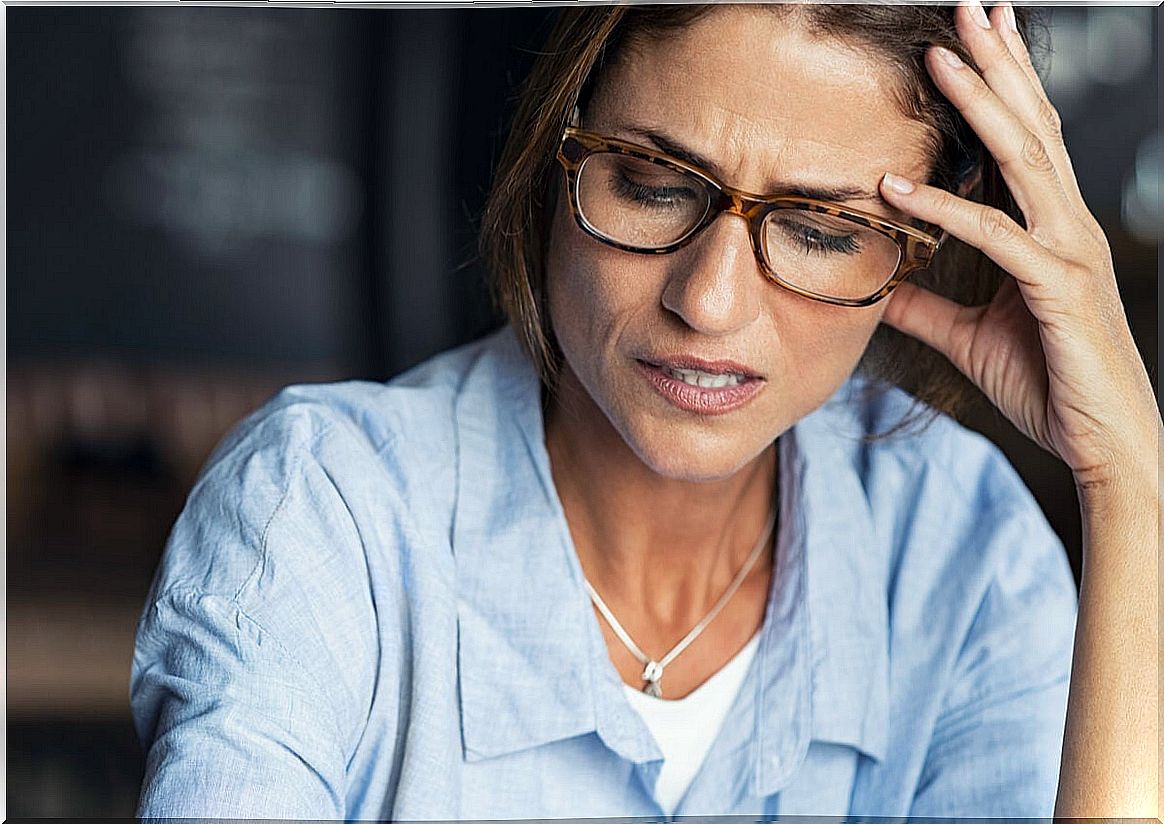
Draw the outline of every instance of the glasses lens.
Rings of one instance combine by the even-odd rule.
[[[645,250],[665,247],[679,240],[698,224],[705,215],[710,203],[708,192],[699,180],[660,165],[625,155],[612,153],[596,153],[586,159],[580,170],[577,184],[579,208],[583,220],[598,234],[621,244]]]
[[[821,296],[843,299],[863,299],[875,293],[889,281],[897,270],[901,252],[899,246],[892,239],[856,222],[840,217],[793,209],[779,209],[768,214],[763,225],[764,252],[768,265],[776,275],[792,285]]]

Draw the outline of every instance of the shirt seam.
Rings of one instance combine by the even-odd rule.
[[[241,599],[243,594],[267,566],[269,551],[268,544],[270,531],[276,518],[283,509],[290,497],[294,480],[297,476],[302,465],[304,454],[312,452],[324,435],[331,431],[332,427],[331,423],[325,423],[322,429],[315,433],[309,441],[294,450],[292,454],[292,463],[286,475],[286,479],[280,497],[265,522],[260,536],[259,547],[259,556],[252,569],[240,584],[231,597],[232,602],[238,603],[241,611]]]
[[[374,628],[376,637],[375,652],[375,663],[367,710],[361,729],[351,748],[351,752],[346,758],[345,770],[349,768],[367,732],[380,682],[384,653],[379,611],[374,595],[369,594],[369,598],[374,621]],[[319,468],[342,503],[349,520],[360,544],[364,572],[369,584],[370,593],[374,590],[372,583],[372,572],[368,560],[368,546],[357,520],[346,498],[341,493],[330,470],[320,462]],[[386,493],[391,494],[397,503],[400,516],[406,523],[401,526],[408,532],[408,511],[395,490],[387,485]],[[312,446],[333,430],[330,426],[319,433]],[[413,540],[419,539],[419,531],[411,529]]]
[[[311,454],[325,435],[333,431],[333,424],[325,421],[312,437],[292,450],[292,462],[286,474],[283,488],[279,498],[265,522],[260,536],[259,556],[250,572],[229,599],[229,603],[244,617],[274,641],[285,656],[294,663],[310,681],[318,694],[324,695],[323,685],[311,672],[298,657],[294,655],[279,637],[247,612],[242,601],[243,595],[266,568],[269,560],[269,539],[271,530],[277,517],[285,508],[291,496],[294,480],[298,477],[305,455]],[[338,718],[329,706],[328,711],[338,743],[345,740]],[[224,597],[196,588],[189,589],[200,594],[215,597]],[[345,752],[345,762],[349,759]]]
[[[156,610],[163,601],[187,600],[189,596],[218,600],[225,603],[241,617],[249,622],[274,643],[282,655],[293,663],[309,681],[316,694],[321,697],[326,694],[322,688],[322,684],[280,638],[265,625],[250,614],[235,598],[216,593],[194,586],[174,586],[163,591],[154,601],[151,608]],[[335,713],[326,701],[319,701],[319,709],[330,717],[337,743],[343,741],[342,731]],[[338,809],[344,809],[345,805],[340,798],[334,798]]]

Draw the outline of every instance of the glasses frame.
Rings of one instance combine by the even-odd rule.
[[[667,254],[684,247],[724,212],[739,215],[747,221],[754,255],[764,275],[779,286],[807,298],[835,305],[858,307],[869,306],[884,298],[913,272],[927,267],[945,240],[945,232],[935,235],[923,230],[865,212],[826,201],[790,195],[760,196],[727,186],[703,169],[663,153],[629,142],[570,126],[565,129],[557,154],[566,176],[570,207],[576,222],[583,231],[603,243],[628,252],[643,254]],[[622,154],[660,166],[693,178],[702,183],[710,196],[705,214],[679,239],[663,247],[643,248],[621,243],[604,235],[585,219],[579,200],[578,181],[583,164],[590,156],[601,153]],[[770,212],[787,209],[825,214],[853,221],[893,240],[900,249],[896,268],[884,285],[864,298],[838,298],[813,292],[788,282],[771,269],[764,256],[762,236],[763,222]]]

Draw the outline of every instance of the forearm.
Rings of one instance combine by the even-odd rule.
[[[1161,519],[1158,448],[1158,442],[1145,444],[1140,469],[1128,472],[1122,482],[1097,488],[1080,488],[1084,548],[1078,619],[1055,817],[1159,817],[1159,594],[1159,543]]]

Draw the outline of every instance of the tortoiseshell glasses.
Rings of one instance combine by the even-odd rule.
[[[557,156],[566,173],[570,207],[579,226],[591,236],[614,247],[634,253],[665,254],[681,249],[725,211],[744,217],[749,223],[753,249],[761,270],[771,281],[802,296],[833,304],[858,307],[871,305],[889,294],[910,273],[929,265],[944,236],[829,202],[796,196],[758,196],[727,187],[707,172],[686,162],[642,146],[567,126]]]

